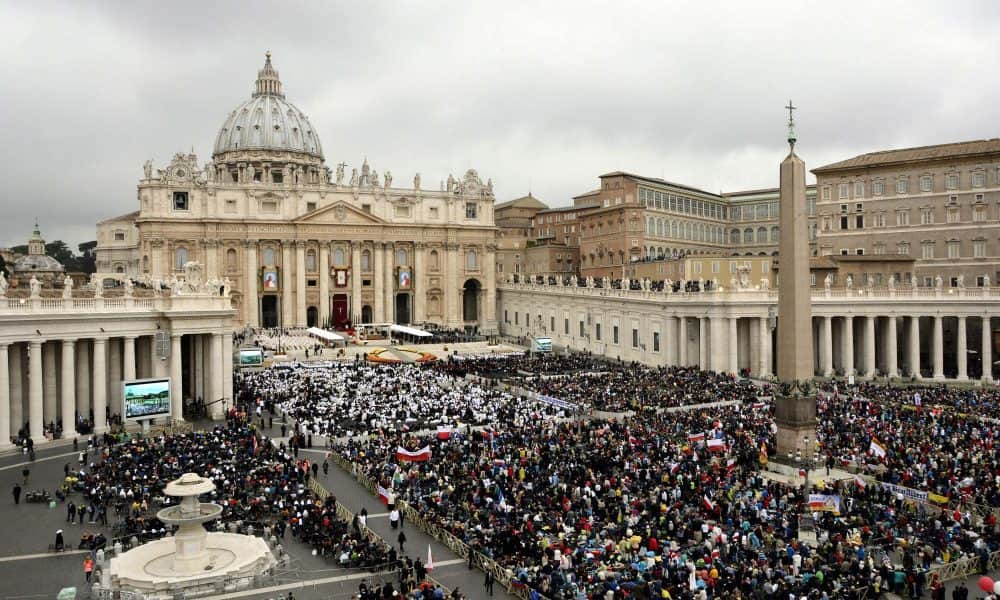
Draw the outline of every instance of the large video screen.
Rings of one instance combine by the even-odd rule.
[[[533,339],[533,350],[536,352],[552,352],[552,342],[551,338],[545,337],[537,337]]]
[[[239,365],[242,367],[261,366],[263,363],[263,350],[259,348],[246,348],[239,350]]]
[[[157,417],[171,416],[170,378],[161,379],[151,379],[127,381],[123,381],[123,391],[125,418],[135,420],[151,419]]]

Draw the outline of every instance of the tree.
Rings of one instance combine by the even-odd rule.
[[[12,246],[10,249],[11,252],[17,255],[28,255],[28,245],[18,245],[16,246]]]
[[[71,265],[74,261],[74,255],[68,246],[62,240],[56,240],[45,244],[45,253],[56,260],[61,264],[65,266]]]

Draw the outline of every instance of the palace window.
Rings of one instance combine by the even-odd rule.
[[[909,209],[899,209],[896,213],[896,226],[905,226],[909,225],[910,221],[910,213]]]
[[[346,251],[342,248],[338,247],[334,249],[332,254],[333,258],[333,265],[340,267],[346,265]]]
[[[226,266],[228,271],[232,271],[236,270],[237,266],[237,251],[234,249],[228,249],[226,253]]]
[[[946,177],[946,189],[951,190],[958,189],[959,185],[959,175],[956,173],[949,173]]]
[[[601,324],[596,322],[595,327],[595,337],[596,341],[601,341]]]
[[[976,188],[983,187],[985,186],[986,179],[985,172],[979,171],[972,174],[972,186]]]
[[[185,211],[189,210],[188,192],[177,191],[173,193],[173,210]]]
[[[632,347],[634,348],[638,348],[639,346],[639,333],[638,329],[633,328],[632,331]]]
[[[864,182],[860,181],[856,181],[855,186],[854,194],[855,198],[864,198],[865,188]]]
[[[613,339],[612,343],[616,345],[619,344],[619,329],[617,325],[613,326]]]
[[[947,223],[956,223],[960,222],[960,209],[956,206],[952,206],[947,209]]]
[[[985,205],[980,204],[973,207],[973,221],[981,222],[986,220],[987,211]]]
[[[361,258],[361,270],[364,272],[371,272],[371,254],[369,250],[366,249],[362,251]]]
[[[478,269],[478,259],[477,254],[475,250],[469,250],[466,254],[466,271],[473,271]]]
[[[398,249],[395,254],[396,266],[406,266],[408,263],[408,252],[404,249]]]
[[[907,242],[898,242],[896,248],[897,254],[909,255],[910,249],[910,244]]]
[[[876,196],[881,196],[884,192],[884,181],[880,180],[877,180],[872,183],[872,194]]]
[[[933,180],[932,176],[928,175],[924,175],[920,177],[920,192],[931,192],[933,188]]]
[[[114,234],[114,241],[124,241],[125,239],[125,232],[119,231],[115,231]]]
[[[973,256],[976,258],[982,258],[986,257],[986,240],[982,239],[973,240]]]
[[[926,260],[934,258],[934,242],[921,242],[921,258]]]
[[[921,224],[923,225],[934,224],[934,216],[932,208],[921,208]]]
[[[315,211],[317,207],[317,203],[315,202],[307,202],[306,205],[306,212],[310,212]]]
[[[909,191],[909,182],[908,178],[904,177],[899,177],[896,182],[896,194],[907,194]]]
[[[653,352],[660,352],[660,332],[653,332]]]
[[[263,251],[263,265],[267,266],[271,266],[275,265],[275,258],[276,254],[274,249],[270,247],[265,247]]]
[[[822,200],[827,201],[831,200],[831,190],[830,186],[823,186],[822,191]]]
[[[477,219],[477,202],[466,202],[465,215],[466,219]]]
[[[316,272],[316,252],[311,249],[306,252],[305,261],[306,270],[309,272]]]
[[[947,254],[950,259],[960,258],[960,242],[957,240],[949,240],[947,243]]]
[[[845,199],[849,197],[849,184],[845,183],[841,183],[838,187],[838,197],[841,199]]]

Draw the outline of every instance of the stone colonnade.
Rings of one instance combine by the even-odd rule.
[[[502,333],[522,337],[550,337],[554,345],[650,364],[692,366],[724,372],[746,372],[767,378],[775,372],[774,349],[777,334],[776,293],[768,291],[674,294],[658,292],[506,283],[500,285],[500,320]],[[871,294],[860,296],[814,292],[812,318],[815,374],[820,376],[905,377],[934,380],[993,380],[994,343],[991,316],[1000,311],[1000,289],[980,289],[961,294]]]

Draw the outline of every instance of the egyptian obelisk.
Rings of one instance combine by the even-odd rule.
[[[808,460],[812,458],[815,437],[816,417],[816,400],[812,386],[796,385],[812,381],[814,372],[811,315],[808,228],[806,197],[805,164],[794,152],[796,137],[794,130],[793,105],[789,100],[788,142],[791,150],[780,166],[780,229],[779,258],[780,264],[777,333],[777,374],[779,382],[775,400],[775,417],[778,428],[777,437],[777,450],[779,458],[797,453]]]

